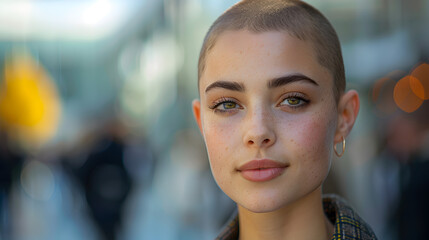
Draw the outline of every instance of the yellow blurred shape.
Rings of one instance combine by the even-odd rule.
[[[425,63],[423,63],[413,70],[411,74],[414,78],[411,80],[410,85],[411,83],[411,88],[415,95],[424,100],[425,100],[429,99],[429,64]]]
[[[55,134],[59,119],[61,108],[58,96],[56,89],[47,73],[27,54],[16,54],[6,59],[4,70],[4,78],[0,86],[0,124],[9,134],[12,138],[22,144],[34,147],[40,146],[51,138]]]
[[[397,106],[402,110],[408,113],[414,112],[416,110],[422,105],[423,101],[422,99],[415,95],[411,88],[411,82],[413,82],[415,88],[417,89],[422,88],[422,85],[418,86],[419,81],[412,76],[408,75],[398,81],[395,86],[393,93],[394,100]],[[419,93],[422,90],[418,90]]]

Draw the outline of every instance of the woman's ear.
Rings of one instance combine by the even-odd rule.
[[[359,111],[360,103],[358,93],[354,90],[349,90],[341,96],[338,106],[338,118],[337,127],[335,135],[334,142],[335,143],[341,142],[343,137],[346,138],[352,129],[356,119]]]
[[[201,104],[199,100],[195,99],[192,103],[192,106],[194,117],[197,123],[200,130],[201,134],[203,134],[202,130],[201,117]]]

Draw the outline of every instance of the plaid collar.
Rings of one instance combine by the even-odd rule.
[[[330,194],[323,196],[323,205],[325,213],[328,218],[334,225],[334,233],[331,240],[340,240],[344,239],[355,240],[375,240],[377,239],[373,231],[357,214],[346,202],[347,201],[336,195]],[[238,240],[238,213],[235,211],[228,223],[222,230],[216,240]]]

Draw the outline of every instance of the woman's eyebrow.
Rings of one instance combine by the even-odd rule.
[[[315,85],[318,86],[318,83],[314,80],[302,74],[290,74],[292,75],[288,75],[277,78],[275,78],[269,81],[267,85],[269,89],[270,88],[275,88],[294,82],[301,81],[305,81]]]
[[[243,84],[242,83],[226,81],[216,81],[208,86],[205,91],[206,93],[210,90],[216,88],[222,88],[234,91],[244,92],[245,90],[245,88]]]

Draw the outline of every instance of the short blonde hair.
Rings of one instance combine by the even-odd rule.
[[[226,11],[213,23],[205,37],[200,53],[198,65],[198,84],[205,68],[205,64],[208,53],[214,46],[218,37],[224,32],[228,30],[240,30],[245,29],[257,33],[271,31],[285,31],[301,40],[308,40],[313,43],[320,64],[328,69],[332,74],[334,81],[334,97],[337,102],[340,96],[345,90],[345,75],[344,66],[339,39],[334,29],[328,20],[316,9],[307,3],[297,0],[243,0],[234,5]]]

